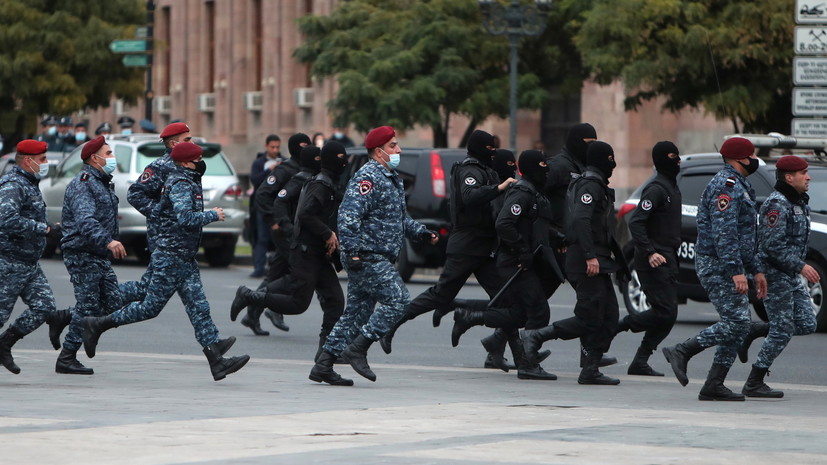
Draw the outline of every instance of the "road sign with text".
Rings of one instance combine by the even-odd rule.
[[[149,50],[149,45],[147,40],[118,40],[111,42],[109,47],[112,52],[119,53],[129,53],[144,52]]]
[[[122,62],[124,66],[133,67],[143,67],[149,65],[149,55],[126,55],[122,57]]]
[[[824,86],[827,85],[827,58],[817,57],[795,57],[793,61],[794,66],[793,81],[794,85]]]
[[[797,24],[827,24],[827,3],[817,3],[811,0],[796,0],[796,14],[795,19]]]
[[[827,27],[796,26],[795,29],[795,52],[798,54],[813,55],[827,54]]]
[[[827,138],[827,119],[817,119],[795,118],[792,121],[791,135],[795,137],[822,137]]]

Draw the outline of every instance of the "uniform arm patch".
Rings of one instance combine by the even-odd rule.
[[[286,189],[282,189],[278,192],[277,196],[280,198],[284,198],[287,194],[287,193]]]
[[[276,183],[276,177],[272,175],[270,176],[268,176],[268,178],[266,180],[267,183],[271,185]]]
[[[467,185],[472,186],[477,184],[477,180],[475,178],[471,177],[467,177],[466,179],[465,177],[464,183]]]
[[[648,200],[643,200],[641,203],[641,208],[646,211],[648,211],[652,209],[653,205],[651,201],[647,199]]]
[[[372,191],[373,186],[370,180],[365,179],[359,182],[359,192],[361,195],[365,195]]]
[[[583,204],[587,204],[587,205],[592,203],[593,199],[592,195],[588,193],[586,193],[582,195],[580,199]]]
[[[149,181],[154,175],[154,171],[150,168],[146,168],[140,177],[139,180],[140,183],[145,183]]]
[[[512,206],[511,204],[510,210],[513,215],[518,216],[521,214],[522,209],[520,204],[513,204]]]
[[[733,187],[736,183],[736,179],[733,177],[728,177],[725,182],[726,186],[731,187]]]
[[[771,210],[767,212],[766,217],[766,222],[769,227],[775,227],[778,223],[780,216],[780,212],[777,210]]]
[[[730,196],[726,194],[720,194],[716,200],[716,205],[719,211],[723,211],[727,209],[730,205],[732,200]]]

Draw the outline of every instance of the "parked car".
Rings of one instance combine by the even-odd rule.
[[[242,205],[242,189],[235,171],[219,145],[196,139],[196,143],[204,149],[203,157],[207,166],[205,174],[202,178],[204,210],[219,207],[224,209],[226,220],[204,226],[201,245],[204,249],[204,257],[211,266],[224,267],[229,265],[234,258],[237,240],[242,230],[246,212]],[[137,180],[145,167],[153,160],[163,155],[165,148],[158,134],[138,134],[131,136],[110,136],[107,141],[117,159],[117,168],[113,175],[113,181],[119,201],[119,219],[120,239],[128,249],[143,261],[148,260],[145,217],[128,203],[126,198],[129,186]],[[81,149],[79,145],[57,167],[56,173],[39,184],[47,207],[47,217],[50,222],[60,221],[65,190],[69,182],[82,169]]]
[[[396,169],[404,183],[408,211],[412,218],[420,222],[439,234],[439,242],[435,245],[406,240],[396,264],[402,278],[408,282],[416,267],[427,268],[435,268],[443,266],[445,261],[445,250],[451,228],[449,208],[449,198],[451,190],[450,178],[451,168],[455,163],[464,159],[467,153],[465,149],[429,148],[403,148],[399,165]],[[361,167],[368,161],[367,150],[363,147],[347,149],[350,160],[347,171],[342,178],[342,185]]]
[[[814,267],[821,277],[819,283],[810,283],[800,277],[807,285],[818,324],[818,331],[827,331],[827,313],[824,302],[824,287],[827,282],[827,183],[827,159],[820,155],[813,156],[813,151],[823,153],[827,140],[792,139],[786,136],[776,135],[766,136],[744,135],[755,143],[761,157],[758,170],[748,178],[756,193],[757,203],[761,204],[773,190],[775,182],[775,149],[804,149],[809,151],[803,155],[808,159],[811,179],[809,186],[812,231],[809,242],[810,247],[807,257],[807,263]],[[681,156],[682,166],[677,179],[682,195],[682,211],[681,244],[678,250],[679,270],[678,279],[678,296],[682,304],[689,300],[708,302],[709,298],[700,284],[695,271],[695,243],[697,236],[696,216],[700,197],[708,182],[724,166],[720,153],[701,153]],[[628,228],[628,215],[640,200],[641,186],[618,208],[618,223],[617,236],[626,257],[631,262],[634,252]],[[632,313],[646,310],[650,307],[642,290],[637,275],[633,270],[631,282],[618,282],[619,290],[623,296],[627,310]],[[762,302],[754,298],[755,293],[751,291],[751,300],[757,315],[766,321],[766,315]]]

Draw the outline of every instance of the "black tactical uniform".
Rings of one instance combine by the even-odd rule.
[[[656,376],[664,376],[647,365],[649,356],[669,334],[676,320],[678,310],[677,287],[676,283],[678,270],[677,250],[681,240],[681,195],[676,179],[680,166],[679,151],[673,143],[665,141],[656,144],[651,153],[657,173],[644,187],[638,205],[632,213],[629,228],[635,246],[634,265],[642,288],[652,309],[640,313],[627,315],[618,323],[618,331],[631,330],[635,332],[646,331],[642,342],[628,370],[628,374]],[[649,262],[649,257],[656,253],[662,255],[667,262],[653,268]]]

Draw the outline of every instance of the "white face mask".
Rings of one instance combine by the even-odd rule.
[[[114,157],[106,158],[100,157],[96,155],[99,159],[104,160],[105,164],[101,168],[106,174],[110,174],[115,171],[117,165],[117,161]]]
[[[49,164],[48,162],[41,164],[39,164],[32,159],[30,158],[31,161],[35,163],[38,167],[38,171],[32,174],[38,179],[42,179],[48,176],[49,168]]]

